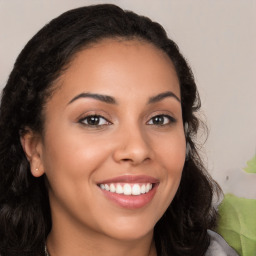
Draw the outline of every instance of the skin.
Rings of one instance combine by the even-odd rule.
[[[185,159],[185,140],[180,100],[180,91],[178,79],[172,63],[166,54],[149,43],[136,40],[105,40],[78,53],[62,76],[58,80],[56,86],[59,87],[47,103],[45,110],[45,131],[43,135],[38,135],[30,131],[20,139],[31,166],[31,173],[37,177],[45,174],[49,183],[49,195],[53,226],[47,240],[47,246],[51,256],[80,255],[132,255],[156,255],[153,239],[153,228],[171,202],[178,188]],[[101,181],[123,175],[147,175],[155,178],[159,181],[155,195],[149,203],[139,209],[128,209],[120,206],[107,198],[97,184]],[[115,100],[115,104],[103,102],[101,100],[89,97],[76,97],[82,93],[90,93],[110,96]],[[90,115],[102,115],[99,125],[88,125]],[[166,92],[173,93],[149,103],[150,98]],[[157,124],[155,116],[162,116],[161,122]]]

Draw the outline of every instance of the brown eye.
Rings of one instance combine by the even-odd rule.
[[[170,124],[176,122],[176,121],[173,117],[166,115],[159,115],[152,117],[147,124],[152,125],[161,126]]]
[[[152,123],[155,125],[163,125],[165,122],[165,117],[161,116],[157,116],[153,118],[152,119]]]
[[[108,120],[101,116],[97,115],[91,115],[86,117],[85,117],[79,121],[81,123],[88,126],[99,126],[111,124],[110,123]]]

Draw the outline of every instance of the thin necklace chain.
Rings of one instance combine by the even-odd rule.
[[[50,256],[50,254],[48,252],[46,244],[45,244],[44,248],[45,256]]]
[[[45,243],[44,252],[45,250],[45,256],[50,256],[47,249],[47,248]]]

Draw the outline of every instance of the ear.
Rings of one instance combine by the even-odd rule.
[[[44,168],[42,158],[42,148],[43,148],[41,135],[37,134],[30,129],[26,129],[25,133],[21,135],[20,140],[24,151],[28,161],[29,161],[30,165],[31,172],[34,177],[39,177],[43,175],[44,173]]]

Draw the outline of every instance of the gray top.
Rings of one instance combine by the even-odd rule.
[[[239,256],[234,249],[230,247],[224,239],[218,234],[210,230],[208,230],[208,234],[210,235],[211,239],[210,245],[205,255],[206,256]]]

